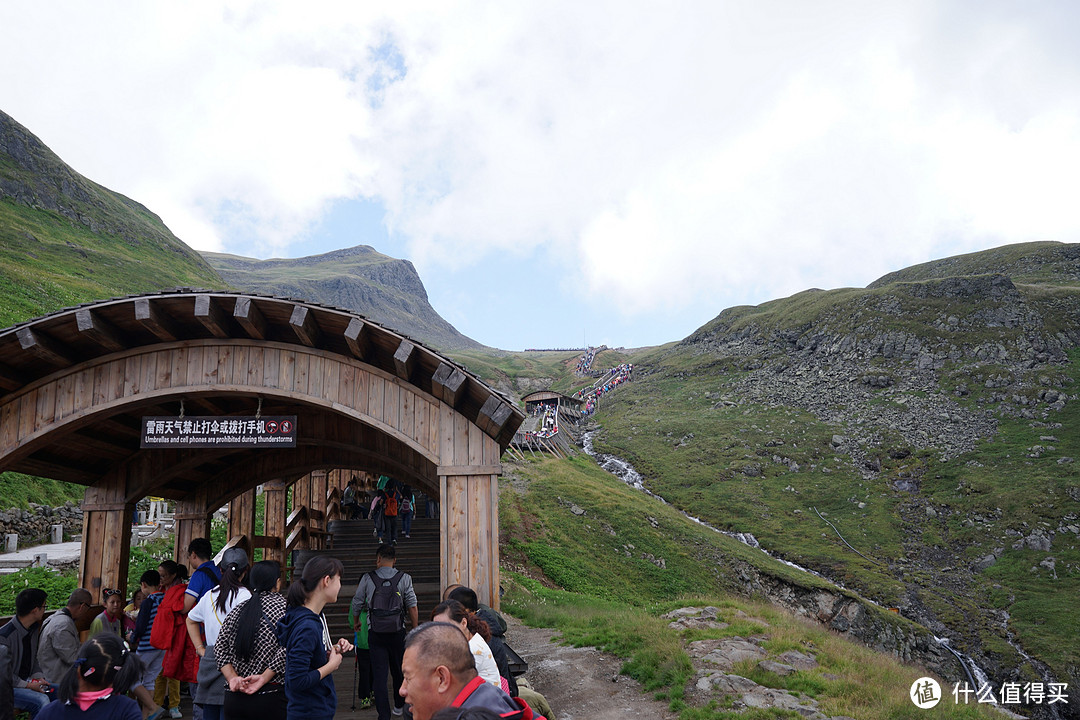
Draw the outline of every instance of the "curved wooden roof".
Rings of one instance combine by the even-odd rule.
[[[0,406],[76,367],[134,350],[231,340],[249,347],[252,343],[287,344],[338,355],[369,365],[448,405],[505,449],[525,416],[512,402],[452,361],[412,339],[348,311],[312,303],[247,293],[179,289],[171,291],[124,297],[69,308],[0,330]],[[96,447],[104,468],[137,451],[138,416],[117,415],[80,431],[75,441]],[[187,415],[254,414],[253,397],[209,392],[185,398]],[[47,448],[22,462],[19,470],[85,484],[98,468],[74,467],[66,474],[61,457],[52,463]],[[175,402],[159,408],[162,414],[178,414]],[[139,410],[154,415],[152,404]],[[273,414],[272,408],[263,407],[263,414]]]
[[[573,405],[582,405],[582,400],[550,390],[539,390],[528,394],[521,399],[524,403],[539,402],[547,400],[557,400]]]

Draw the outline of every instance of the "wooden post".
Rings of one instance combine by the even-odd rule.
[[[211,512],[205,507],[205,503],[195,499],[187,498],[177,502],[176,510],[174,514],[175,527],[174,553],[178,562],[185,563],[188,555],[188,547],[193,538],[204,537],[209,540]],[[189,567],[187,571],[192,572],[197,568]]]
[[[135,504],[121,500],[122,492],[94,486],[87,489],[83,501],[84,521],[79,578],[79,586],[89,590],[95,603],[102,603],[101,588],[120,588],[126,591],[129,565],[131,530],[131,519]],[[63,602],[67,599],[51,598],[52,602]]]
[[[265,559],[276,561],[285,566],[285,556],[284,545],[286,537],[285,528],[287,517],[287,498],[288,486],[283,480],[274,480],[263,484],[263,490],[266,501],[264,535],[279,539],[280,544],[279,548],[266,548],[264,552]]]
[[[317,511],[325,513],[327,502],[327,493],[329,485],[328,471],[313,471],[311,474],[311,508]],[[325,530],[325,527],[315,528]]]
[[[327,531],[326,517],[328,480],[327,471],[323,470],[317,470],[312,472],[310,476],[311,500],[310,509],[319,515],[312,515],[309,524],[309,531],[317,531],[312,536],[314,540],[312,544],[315,549],[326,549],[327,545],[326,536],[317,533]]]
[[[252,488],[232,499],[229,504],[229,512],[227,542],[238,536],[246,536],[249,546],[253,547],[255,540],[255,501],[256,489]]]
[[[454,475],[440,474],[441,539],[440,544],[440,587],[456,583],[471,587],[477,594],[479,601],[495,609],[499,609],[498,474]]]
[[[312,487],[313,481],[310,473],[297,480],[293,486],[293,499],[292,510],[293,512],[302,507],[308,510],[312,509]],[[312,548],[310,533],[306,533],[306,539],[301,541],[298,549],[307,549]],[[309,531],[313,528],[309,516],[304,516],[299,522]]]

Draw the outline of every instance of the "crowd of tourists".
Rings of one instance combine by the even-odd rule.
[[[579,358],[574,371],[579,375],[587,375],[590,371],[597,352],[597,348],[586,348],[586,352]]]
[[[416,497],[411,487],[386,475],[380,475],[376,485],[369,489],[360,488],[358,477],[351,478],[343,494],[342,505],[346,519],[370,519],[373,525],[373,536],[381,543],[396,545],[399,537],[411,538],[412,523],[417,515]],[[436,517],[439,511],[438,502],[427,497],[425,511],[427,517]]]
[[[104,590],[104,610],[93,620],[89,640],[80,644],[78,628],[93,612],[90,593],[81,587],[72,593],[66,606],[43,622],[47,598],[43,589],[27,588],[16,597],[16,616],[0,629],[0,717],[10,717],[13,708],[24,709],[31,719],[134,720],[180,717],[180,683],[189,684],[195,720],[330,720],[337,712],[337,694],[332,674],[355,649],[358,697],[364,705],[374,704],[380,720],[408,714],[416,720],[466,718],[554,719],[546,699],[510,672],[505,642],[506,620],[479,601],[473,589],[450,585],[426,622],[421,625],[411,576],[396,569],[396,548],[391,542],[378,545],[374,569],[360,578],[349,608],[354,637],[332,639],[323,610],[338,599],[345,569],[338,559],[322,556],[310,559],[282,597],[280,564],[270,560],[250,564],[246,551],[230,547],[215,564],[209,540],[199,537],[188,545],[187,566],[168,560],[140,577],[141,600],[125,613],[121,591]]]
[[[632,380],[633,364],[629,363],[624,363],[610,369],[603,378],[591,387],[579,390],[573,397],[584,400],[582,411],[582,416],[588,416],[595,413],[599,398],[624,383]]]
[[[65,606],[43,621],[48,595],[39,588],[26,588],[16,596],[16,615],[0,629],[0,682],[12,686],[11,704],[34,718],[120,718],[134,720],[183,717],[180,708],[181,682],[192,685],[197,719],[218,720],[223,702],[221,676],[212,653],[223,620],[233,608],[249,597],[247,552],[235,547],[225,552],[220,565],[214,562],[210,540],[196,537],[187,548],[186,565],[168,559],[141,575],[138,589],[125,608],[125,593],[120,589],[102,588],[103,610],[93,618],[92,594],[84,587],[72,591]],[[80,645],[79,627],[89,622],[89,640]],[[0,690],[0,716],[7,695]],[[281,570],[273,562],[275,577]],[[196,568],[189,578],[188,567]]]

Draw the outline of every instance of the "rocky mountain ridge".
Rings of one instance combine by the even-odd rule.
[[[1075,287],[1059,286],[1048,292],[1040,286],[1019,285],[1000,273],[872,284],[864,291],[835,291],[844,295],[808,322],[792,325],[776,319],[785,311],[782,306],[749,319],[744,308],[731,309],[680,343],[680,348],[730,358],[745,375],[729,393],[748,401],[803,408],[828,423],[883,426],[896,432],[913,447],[938,449],[945,458],[971,451],[978,440],[993,437],[999,417],[1007,416],[1044,421],[1077,395],[1058,369],[1069,361],[1069,352],[1080,346],[1080,279]],[[1076,275],[1080,278],[1080,244],[1055,248]],[[957,400],[976,392],[977,407],[962,406]],[[798,295],[775,303],[797,305],[803,299]],[[870,436],[864,444],[880,444],[880,438]],[[904,277],[904,270],[885,277]]]
[[[209,275],[214,274],[199,255],[173,235],[157,216],[140,203],[95,183],[75,171],[58,157],[35,135],[4,112],[0,111],[0,198],[6,198],[28,207],[53,212],[97,234],[117,236],[132,246],[149,245],[157,249],[182,256],[185,262],[198,266]]]
[[[423,283],[411,262],[386,256],[366,244],[317,255],[298,258],[261,260],[217,253],[202,253],[207,261],[232,285],[243,290],[287,297],[305,299],[358,312],[419,341],[444,349],[475,349],[485,347],[460,333],[431,306]]]

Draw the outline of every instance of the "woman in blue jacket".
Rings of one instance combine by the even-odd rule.
[[[340,589],[343,566],[337,558],[315,557],[305,564],[301,578],[293,582],[287,594],[288,609],[285,616],[276,626],[276,634],[279,641],[287,650],[285,684],[288,718],[304,720],[331,720],[337,709],[337,699],[332,674],[340,665],[344,654],[353,650],[354,646],[343,637],[333,644],[322,611],[325,605],[335,602]]]

